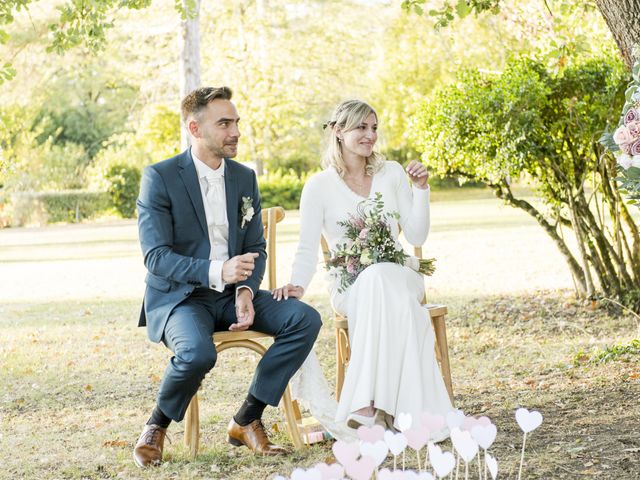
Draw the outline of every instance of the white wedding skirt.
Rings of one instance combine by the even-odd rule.
[[[453,409],[435,356],[435,338],[428,310],[420,303],[425,292],[422,276],[410,268],[392,263],[379,263],[366,268],[347,290],[339,294],[335,288],[331,293],[332,303],[337,312],[347,315],[351,353],[339,404],[332,399],[326,382],[314,353],[310,354],[293,381],[293,393],[336,438],[348,440],[350,430],[345,423],[348,414],[371,404],[398,419],[399,413],[409,413],[416,422],[422,412],[444,415]],[[331,425],[324,423],[333,414]],[[324,420],[317,416],[318,407]],[[337,427],[340,431],[332,432]]]

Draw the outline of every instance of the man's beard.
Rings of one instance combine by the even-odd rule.
[[[208,148],[211,154],[212,154],[219,158],[234,158],[237,154],[237,142],[233,143],[223,144],[221,147],[217,146],[209,145]]]

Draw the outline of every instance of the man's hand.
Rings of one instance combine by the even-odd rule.
[[[249,329],[253,324],[254,316],[255,314],[251,292],[249,288],[242,288],[237,292],[236,303],[236,309],[237,323],[233,324],[229,327],[229,331],[243,331]]]
[[[304,294],[304,288],[300,286],[289,284],[282,287],[274,289],[272,293],[273,294],[273,298],[279,301],[283,299],[288,299],[289,297],[301,299]]]
[[[412,161],[407,165],[406,170],[413,185],[421,189],[426,189],[428,186],[428,182],[429,174],[425,166],[416,161]]]
[[[255,260],[258,256],[258,253],[250,253],[252,252],[241,255],[235,256],[224,262],[222,269],[222,280],[228,284],[234,284],[247,279],[252,273],[255,267]]]

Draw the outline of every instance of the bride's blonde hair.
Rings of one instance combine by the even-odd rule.
[[[339,104],[335,109],[330,119],[323,127],[329,132],[325,139],[326,145],[322,159],[322,165],[326,168],[332,165],[342,178],[345,172],[345,164],[343,159],[340,141],[337,135],[338,131],[346,132],[358,128],[371,113],[375,115],[377,120],[377,114],[373,108],[365,102],[358,100],[348,100]],[[384,164],[384,156],[374,151],[366,160],[365,173],[368,175],[374,175]]]

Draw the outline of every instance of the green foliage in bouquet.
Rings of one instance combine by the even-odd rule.
[[[357,276],[369,266],[376,263],[389,262],[404,265],[409,257],[402,249],[394,239],[389,222],[390,219],[398,220],[400,215],[396,212],[384,212],[384,203],[379,192],[376,192],[375,198],[365,200],[357,206],[357,216],[350,215],[349,219],[337,223],[345,229],[345,235],[347,242],[338,245],[336,250],[331,252],[329,260],[326,265],[327,269],[336,269],[340,282],[339,291],[342,292],[355,282]],[[430,276],[435,270],[434,259],[420,259],[419,264],[419,272]]]

